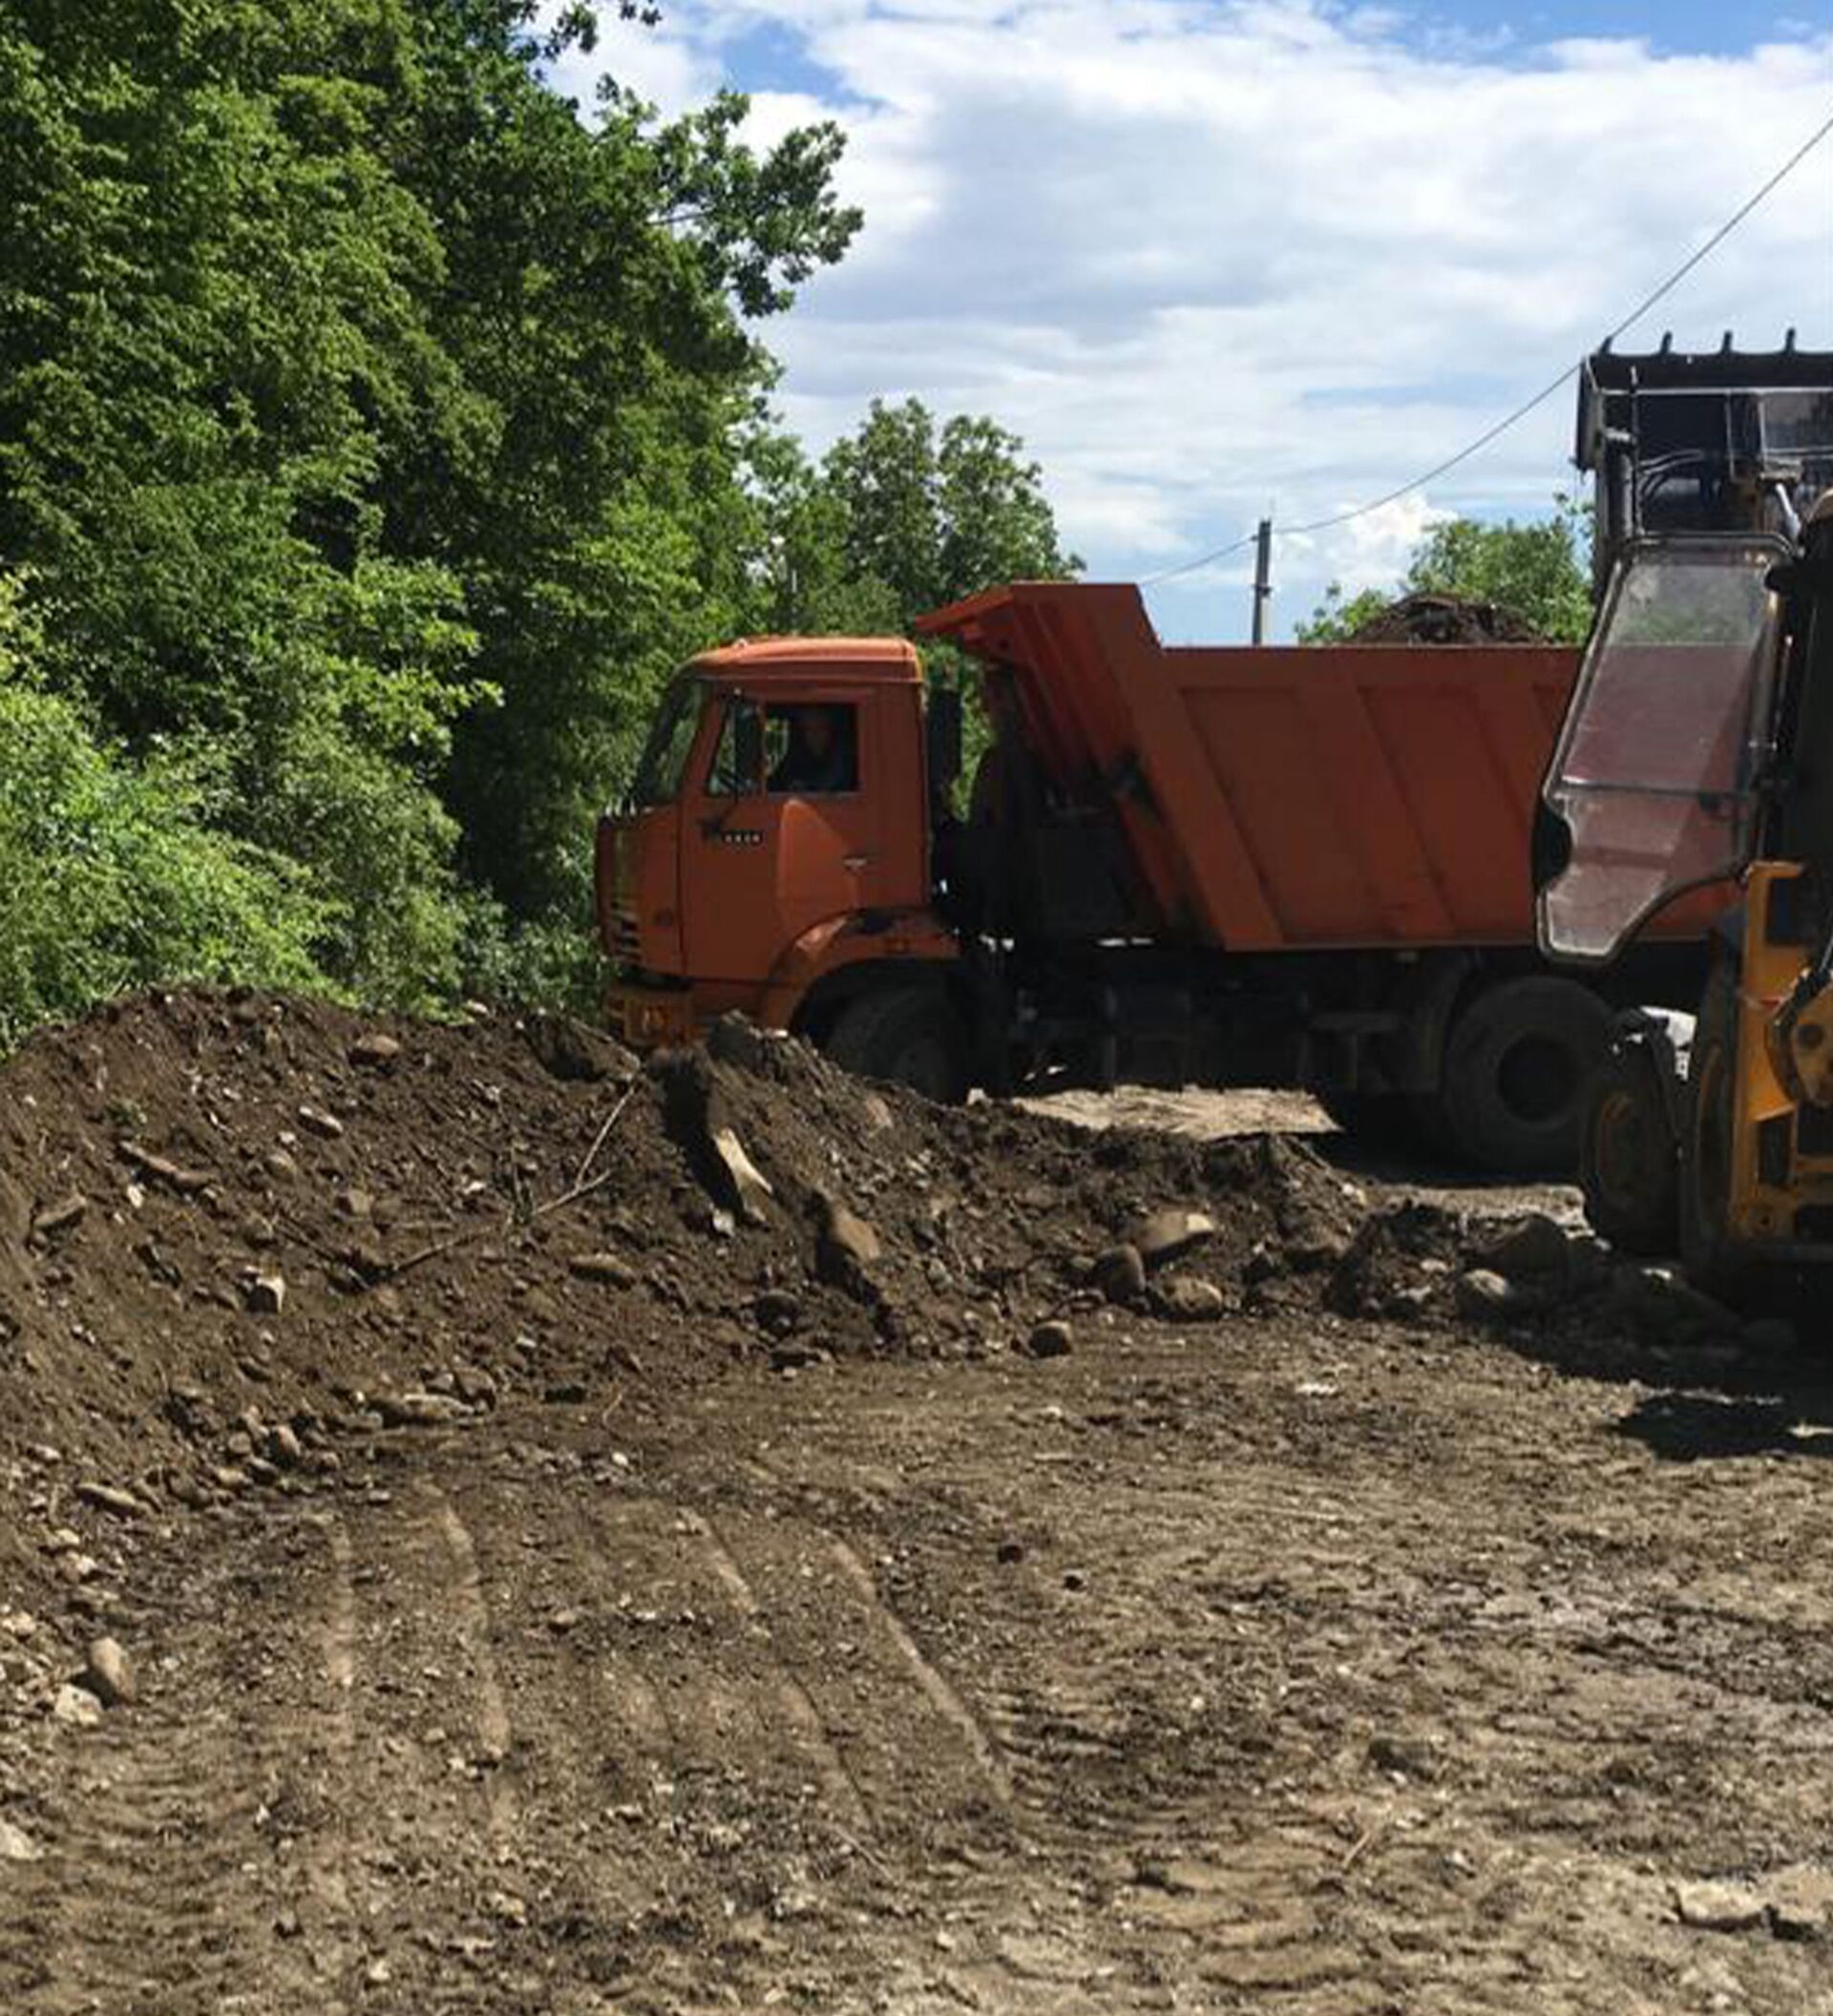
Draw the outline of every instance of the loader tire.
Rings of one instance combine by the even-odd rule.
[[[1612,1014],[1600,998],[1574,981],[1549,976],[1532,976],[1500,982],[1478,994],[1454,1021],[1445,1048],[1441,1101],[1450,1144],[1462,1159],[1496,1173],[1570,1176],[1578,1165],[1585,1087],[1606,1055],[1612,1030]]]
[[[1579,1174],[1587,1221],[1617,1251],[1638,1257],[1659,1257],[1675,1253],[1679,1235],[1679,1145],[1661,1079],[1662,1065],[1645,1043],[1615,1042],[1587,1087],[1582,1124]]]
[[[840,1014],[824,1046],[831,1059],[854,1075],[907,1087],[938,1103],[959,1103],[967,1093],[966,1039],[958,1015],[939,986],[879,988],[856,998]]]
[[[1688,1280],[1703,1292],[1725,1301],[1735,1300],[1747,1273],[1729,1236],[1729,1209],[1732,1186],[1737,1056],[1738,988],[1736,968],[1727,960],[1714,969],[1701,1001],[1691,1049],[1679,1161],[1679,1252]]]

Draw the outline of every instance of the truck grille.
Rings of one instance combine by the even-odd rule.
[[[618,964],[635,967],[641,964],[641,943],[639,926],[634,912],[620,904],[613,912],[611,922],[611,956]]]

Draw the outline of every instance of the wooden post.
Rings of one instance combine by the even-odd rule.
[[[1258,521],[1256,535],[1254,581],[1253,593],[1252,643],[1257,647],[1265,643],[1266,612],[1272,595],[1271,571],[1273,522],[1269,517]]]

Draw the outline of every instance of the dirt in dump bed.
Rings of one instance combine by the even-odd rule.
[[[1398,599],[1359,626],[1349,640],[1356,643],[1445,644],[1525,643],[1548,641],[1528,621],[1497,604],[1421,592]]]
[[[296,1000],[187,995],[134,1002],[32,1043],[0,1079],[0,2008],[32,2016],[286,2010],[289,2016],[670,2016],[784,2007],[844,2016],[1303,2009],[1307,2016],[1817,2008],[1833,1942],[1826,1753],[1833,1742],[1833,1522],[1822,1485],[1833,1410],[1801,1356],[1547,1216],[1347,1173],[1317,1144],[1075,1128],[1011,1108],[932,1109],[738,1025],[646,1068],[570,1023],[379,1024]]]

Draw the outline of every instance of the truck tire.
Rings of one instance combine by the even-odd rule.
[[[1454,1020],[1445,1049],[1441,1098],[1450,1143],[1462,1158],[1497,1173],[1570,1175],[1578,1165],[1584,1089],[1608,1052],[1612,1014],[1598,998],[1575,981],[1549,976],[1532,976],[1501,982],[1480,993]]]
[[[1616,1040],[1587,1087],[1582,1124],[1579,1171],[1587,1221],[1615,1250],[1637,1257],[1657,1257],[1675,1253],[1679,1236],[1679,1145],[1662,1076],[1664,1065],[1647,1042]]]
[[[1690,1058],[1679,1164],[1679,1240],[1681,1260],[1688,1279],[1701,1291],[1724,1300],[1735,1300],[1748,1270],[1738,1260],[1728,1230],[1737,1070],[1737,972],[1729,959],[1715,967],[1702,998]]]
[[[857,997],[839,1014],[824,1047],[832,1060],[857,1076],[905,1086],[938,1103],[959,1103],[967,1092],[966,1041],[959,1017],[939,987],[881,987]]]

